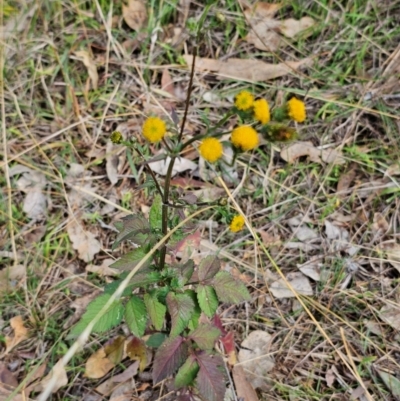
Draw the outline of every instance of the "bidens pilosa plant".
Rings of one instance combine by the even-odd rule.
[[[152,170],[148,169],[153,184],[145,183],[154,199],[147,219],[141,214],[128,215],[115,225],[119,231],[112,249],[117,248],[123,241],[127,241],[135,247],[110,266],[121,272],[120,277],[105,287],[103,294],[90,303],[80,322],[71,329],[70,338],[79,335],[110,299],[121,283],[141,263],[140,269],[132,276],[123,292],[109,307],[93,327],[93,332],[104,332],[118,325],[124,320],[132,335],[127,347],[131,350],[128,355],[140,356],[142,370],[146,365],[146,347],[156,348],[152,369],[153,382],[157,383],[174,375],[174,388],[181,391],[182,400],[192,400],[195,395],[209,401],[223,400],[226,386],[226,373],[222,357],[214,348],[216,341],[226,334],[216,313],[220,303],[235,304],[251,300],[246,285],[221,268],[220,260],[214,255],[206,256],[198,265],[192,259],[181,260],[176,256],[183,244],[195,235],[193,229],[182,225],[185,209],[192,211],[206,204],[171,189],[171,178],[175,161],[189,148],[195,147],[203,159],[212,164],[216,170],[226,162],[223,158],[224,148],[231,147],[234,152],[233,164],[242,152],[250,152],[259,146],[262,136],[268,141],[289,141],[296,138],[296,130],[288,126],[287,119],[304,122],[306,115],[304,103],[296,98],[292,98],[284,105],[272,111],[266,99],[255,99],[251,92],[243,91],[237,94],[234,104],[218,122],[197,135],[188,138],[184,131],[194,71],[192,67],[185,112],[182,121],[171,122],[165,121],[158,116],[150,116],[143,122],[142,137],[124,140],[119,132],[114,132],[111,137],[112,142],[123,144],[137,154],[147,166],[146,154],[152,149],[162,146],[165,151],[163,157],[170,159],[163,186]],[[223,200],[208,205],[207,209],[216,208],[221,219],[228,224],[231,232],[236,233],[242,230],[246,223],[245,217],[230,209],[227,200]],[[231,117],[240,122],[234,128],[228,129]],[[115,362],[120,362],[124,352],[119,352]]]

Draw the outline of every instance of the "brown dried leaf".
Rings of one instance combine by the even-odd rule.
[[[6,336],[5,340],[6,346],[5,354],[7,354],[17,345],[21,342],[25,340],[29,337],[28,333],[28,329],[24,326],[24,322],[23,321],[22,316],[18,315],[10,319],[10,326],[13,328],[14,332],[14,336],[12,337]]]
[[[309,279],[300,272],[293,273],[289,273],[287,276],[287,280],[296,293],[300,295],[305,295],[309,296],[313,295],[313,291]],[[279,299],[282,298],[290,298],[295,297],[295,295],[282,278],[281,278],[270,285],[269,289],[274,296]]]
[[[384,305],[379,312],[379,316],[382,320],[388,324],[394,329],[400,331],[400,307],[387,303],[389,304]]]
[[[311,64],[311,58],[307,58],[299,61],[288,61],[284,63],[272,64],[266,63],[260,60],[252,59],[247,59],[231,58],[225,61],[206,58],[196,58],[195,70],[200,72],[209,71],[216,73],[219,79],[233,78],[253,82],[265,81],[280,77],[294,72],[301,67],[307,66]],[[193,55],[187,55],[183,57],[188,65],[192,64]]]
[[[304,17],[299,20],[292,19],[292,18],[281,21],[280,27],[279,29],[282,34],[289,38],[293,38],[301,32],[310,28],[315,24],[315,21],[310,17]]]
[[[93,265],[91,264],[86,266],[85,271],[95,273],[101,276],[115,276],[119,274],[119,270],[108,267],[116,260],[109,258],[103,260],[101,265],[99,266]]]
[[[91,80],[93,89],[96,90],[98,87],[98,82],[99,78],[96,65],[93,59],[90,54],[86,51],[85,50],[81,50],[76,52],[75,51],[75,55],[80,58],[81,58],[83,63],[87,69],[90,80]]]
[[[61,358],[53,367],[47,376],[36,386],[34,390],[38,392],[39,391],[43,391],[48,385],[50,381],[54,376],[57,378],[56,383],[51,392],[53,393],[57,392],[60,388],[68,383],[68,378]]]
[[[256,3],[251,9],[247,9],[244,13],[246,17],[246,18],[250,19],[257,18],[272,18],[282,6],[282,3],[271,3],[263,2],[259,1],[261,2],[256,2]]]
[[[281,36],[277,32],[281,25],[281,22],[271,19],[266,19],[264,20],[252,25],[252,30],[248,34],[245,39],[248,43],[254,45],[257,49],[265,51],[274,51],[278,49],[280,45],[281,41]]]
[[[144,2],[139,0],[129,0],[127,5],[122,4],[122,11],[123,17],[128,26],[135,31],[139,31],[145,24],[147,20],[147,13],[146,6]]]
[[[67,231],[70,239],[72,243],[73,248],[78,251],[78,255],[80,259],[86,262],[93,260],[94,256],[101,250],[101,246],[100,242],[96,239],[94,234],[88,231],[85,231],[81,226],[74,217],[71,222],[67,227]]]
[[[10,265],[0,271],[0,297],[9,291],[13,290],[16,286],[15,282],[20,280],[26,277],[26,265]]]
[[[5,384],[8,386],[15,388],[18,386],[18,382],[12,372],[7,369],[6,365],[2,362],[0,362],[0,383]]]
[[[98,379],[106,375],[109,371],[115,367],[115,364],[107,357],[105,349],[101,348],[92,355],[88,359],[85,366],[85,372],[84,376],[89,378]]]
[[[169,68],[164,68],[161,79],[161,89],[166,92],[170,94],[171,96],[175,97],[175,90],[173,81],[168,69]]]
[[[351,164],[350,169],[340,176],[337,186],[337,191],[338,195],[342,197],[346,196],[346,193],[356,176],[357,166],[356,164]]]
[[[280,156],[289,163],[293,163],[297,158],[304,156],[308,156],[311,161],[318,163],[323,164],[323,162],[328,163],[332,163],[335,165],[340,164],[344,164],[345,160],[339,152],[334,149],[326,149],[320,150],[314,147],[314,145],[310,142],[303,142],[299,141],[288,146],[281,150]]]
[[[247,379],[243,367],[240,365],[234,365],[232,373],[234,382],[237,394],[237,397],[246,401],[259,401],[259,399],[256,392],[252,386]]]

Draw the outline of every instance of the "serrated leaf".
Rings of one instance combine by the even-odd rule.
[[[189,338],[193,340],[197,344],[200,349],[205,350],[211,350],[214,346],[216,341],[221,334],[220,330],[216,327],[209,324],[201,324],[190,334]]]
[[[191,259],[188,260],[188,261],[181,266],[179,268],[182,279],[183,285],[187,283],[189,281],[193,274],[195,265],[194,266],[194,261]]]
[[[139,247],[124,255],[118,260],[109,266],[110,267],[115,268],[121,270],[131,270],[146,256],[147,252],[142,248],[144,247]],[[147,268],[151,262],[150,257],[143,266],[143,268]]]
[[[150,234],[150,227],[148,222],[144,216],[137,214],[134,214],[123,217],[120,222],[115,223],[116,228],[120,231],[112,247],[113,251],[123,240],[130,240],[139,245],[143,245],[146,241],[148,232]]]
[[[195,308],[195,304],[189,295],[185,294],[176,294],[173,292],[169,292],[166,299],[168,310],[171,316],[171,326],[170,337],[172,338],[176,336],[182,332],[186,328],[188,323],[191,318]]]
[[[126,347],[126,353],[128,357],[132,360],[136,360],[139,361],[139,369],[141,373],[145,368],[147,363],[147,349],[145,343],[139,338],[135,337],[133,338],[127,342]]]
[[[218,305],[218,299],[215,292],[213,288],[207,285],[198,285],[197,290],[197,298],[201,309],[208,317],[212,317],[215,313],[217,309]]]
[[[83,332],[86,327],[100,311],[109,300],[111,296],[110,294],[102,294],[91,302],[88,306],[86,311],[83,315],[81,319],[72,329],[68,336],[68,338],[76,337]],[[93,327],[93,332],[104,332],[116,326],[121,322],[124,312],[124,307],[120,301],[115,301],[108,309],[106,312]]]
[[[135,275],[132,279],[132,284],[133,288],[139,288],[147,286],[147,285],[156,283],[161,280],[161,275],[160,273],[155,271],[150,271],[152,272],[140,273]]]
[[[107,284],[104,288],[104,293],[108,294],[112,294],[116,291],[119,286],[129,273],[130,272],[123,272],[119,277],[119,278]],[[125,289],[122,294],[123,297],[128,296],[130,295],[133,289],[132,285],[128,285]]]
[[[200,281],[203,281],[208,279],[212,279],[220,270],[221,264],[220,265],[220,260],[214,255],[209,255],[201,261],[198,267],[198,276]]]
[[[126,304],[125,307],[125,319],[126,323],[131,331],[135,336],[140,337],[144,334],[146,326],[147,320],[147,314],[146,307],[144,303],[141,299],[136,296],[132,296]]]
[[[161,230],[162,228],[162,200],[160,195],[156,195],[154,198],[149,214],[149,218],[150,226],[152,230]]]
[[[189,296],[190,296],[193,301],[195,305],[195,308],[191,318],[188,324],[188,329],[192,330],[196,329],[198,327],[198,323],[201,313],[201,309],[198,302],[197,295],[194,290],[189,289],[184,292]]]
[[[218,299],[222,302],[232,303],[236,304],[245,301],[249,301],[251,297],[245,285],[241,281],[235,280],[231,274],[225,271],[220,271],[213,279],[211,283],[217,293]]]
[[[190,385],[194,380],[199,370],[199,366],[194,356],[190,355],[189,357],[179,370],[176,375],[174,384],[177,389]]]
[[[153,370],[152,375],[154,385],[155,384],[173,374],[183,363],[186,359],[188,354],[187,345],[185,342],[183,337],[179,336],[172,339],[167,339],[160,347],[157,351],[153,363]]]
[[[196,383],[202,397],[208,401],[219,401],[223,399],[226,389],[226,376],[223,365],[223,361],[221,357],[217,355],[210,355],[203,352],[197,355],[197,361],[200,368],[197,377]]]
[[[156,330],[161,330],[163,324],[166,311],[166,306],[159,302],[156,296],[154,296],[148,294],[144,294],[144,302],[149,315],[153,325]]]

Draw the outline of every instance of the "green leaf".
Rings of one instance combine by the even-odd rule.
[[[193,382],[196,377],[199,370],[199,366],[194,356],[189,354],[189,358],[186,361],[181,367],[177,373],[175,379],[175,387],[178,389],[189,385]]]
[[[213,288],[207,285],[203,285],[199,284],[197,288],[197,296],[199,304],[201,309],[208,317],[212,317],[215,313],[217,309],[218,305],[218,301],[217,297]]]
[[[75,337],[82,333],[87,326],[105,305],[112,296],[109,294],[102,294],[91,302],[88,306],[86,311],[83,315],[81,319],[72,329],[67,338]],[[115,301],[108,309],[106,312],[93,327],[93,332],[104,332],[118,325],[121,321],[124,314],[124,307],[120,301]]]
[[[150,232],[150,227],[147,221],[144,216],[137,214],[132,214],[121,219],[121,221],[115,223],[116,228],[120,231],[112,247],[113,251],[123,240],[130,240],[139,245],[146,243],[147,237]]]
[[[124,255],[117,261],[110,265],[110,267],[115,268],[121,270],[131,270],[146,256],[147,252],[142,248],[144,247],[139,247],[128,253]],[[149,266],[151,262],[151,258],[150,257],[142,267],[145,268]]]
[[[211,283],[215,290],[218,296],[218,299],[222,302],[232,303],[236,304],[245,301],[250,301],[251,297],[245,285],[240,281],[234,279],[231,274],[225,271],[220,271],[213,279]]]
[[[190,296],[193,301],[195,305],[194,312],[193,310],[192,316],[188,324],[188,328],[191,330],[195,330],[198,326],[198,322],[201,314],[201,309],[198,302],[197,296],[194,290],[189,289],[184,292],[189,296]]]
[[[210,255],[206,257],[205,257],[200,263],[198,267],[198,276],[200,281],[204,281],[208,279],[212,279],[220,270],[221,264],[220,265],[220,260],[214,255]]]
[[[182,278],[182,285],[186,284],[189,281],[193,274],[194,270],[194,261],[191,259],[189,259],[186,263],[181,266],[178,267],[180,274]]]
[[[161,230],[162,228],[162,203],[161,196],[157,194],[154,198],[149,214],[149,219],[150,225],[152,230]]]
[[[171,326],[170,337],[172,338],[178,335],[187,327],[188,323],[191,318],[195,308],[195,304],[190,296],[186,294],[176,294],[173,292],[169,292],[166,299],[168,310],[171,316]]]
[[[148,312],[153,325],[156,330],[161,330],[163,324],[166,311],[166,306],[159,302],[155,295],[144,294],[144,302],[146,306]]]
[[[200,349],[205,350],[211,350],[214,346],[217,339],[221,334],[220,330],[216,327],[209,324],[202,324],[197,327],[197,329],[192,332],[189,337],[197,344]]]
[[[136,296],[132,296],[129,300],[125,306],[125,320],[132,333],[137,337],[141,337],[145,331],[147,320],[147,314],[146,307],[144,303],[141,299]]]
[[[162,333],[156,333],[152,335],[151,335],[145,344],[149,347],[153,348],[157,348],[165,341],[168,336],[166,334]]]

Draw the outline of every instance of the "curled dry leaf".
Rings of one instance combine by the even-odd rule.
[[[400,307],[396,305],[391,304],[387,303],[389,304],[384,305],[379,312],[379,317],[393,328],[396,330],[400,331]]]
[[[344,158],[339,152],[334,149],[326,149],[320,150],[314,147],[314,145],[310,142],[303,142],[299,141],[288,146],[281,150],[280,156],[289,163],[293,163],[297,158],[304,156],[308,156],[311,161],[321,164],[326,163],[332,163],[336,165],[344,164],[345,162]]]
[[[186,158],[181,157],[176,159],[172,172],[172,177],[184,171],[188,170],[192,171],[197,168],[197,164]],[[152,171],[161,175],[164,176],[167,174],[168,167],[170,162],[170,158],[169,156],[165,159],[156,161],[148,164]]]
[[[119,270],[108,267],[116,260],[109,258],[103,260],[101,265],[100,266],[91,264],[86,266],[85,270],[88,272],[96,273],[101,276],[115,276],[119,274]]]
[[[128,0],[128,5],[122,4],[122,13],[124,20],[129,27],[135,31],[139,31],[145,24],[147,20],[147,12],[145,2],[140,0]]]
[[[42,391],[47,388],[50,381],[55,377],[58,379],[55,381],[55,385],[50,392],[54,393],[57,392],[60,388],[64,386],[68,383],[68,379],[63,362],[63,359],[60,359],[54,366],[49,373],[39,384],[35,386],[35,391]]]
[[[287,281],[293,288],[293,289],[297,294],[310,296],[313,295],[313,292],[309,279],[299,272],[289,273],[287,276]],[[270,285],[269,289],[273,295],[277,298],[290,298],[295,297],[295,295],[282,278],[281,278]]]
[[[5,354],[7,354],[16,346],[21,342],[27,339],[28,337],[28,329],[24,326],[24,322],[23,321],[22,316],[18,315],[10,319],[10,325],[14,331],[14,336],[10,337],[6,335],[5,341],[6,347]]]
[[[101,243],[96,239],[94,234],[88,231],[85,231],[77,221],[74,217],[71,222],[67,227],[67,231],[70,239],[72,243],[73,248],[78,251],[78,255],[80,259],[86,262],[90,262],[94,257],[101,249]]]
[[[90,80],[91,80],[93,89],[95,90],[98,88],[98,84],[99,78],[96,65],[93,59],[90,54],[86,51],[85,50],[82,50],[75,52],[75,56],[81,59],[81,60],[87,69]]]
[[[268,372],[274,368],[275,363],[272,357],[268,356],[272,339],[271,335],[264,331],[257,330],[250,333],[248,337],[241,343],[242,348],[239,352],[238,357],[240,364],[245,371],[248,380],[254,389],[259,388],[264,388],[267,384],[265,380],[268,376]]]
[[[115,364],[107,357],[105,349],[101,348],[89,357],[86,363],[85,368],[85,374],[84,376],[89,378],[98,379],[106,375],[109,371],[115,367]]]
[[[241,365],[235,365],[233,368],[232,374],[236,389],[237,397],[246,401],[260,401],[255,390],[247,379],[244,369]]]
[[[260,60],[254,59],[247,59],[231,58],[225,61],[199,57],[201,58],[196,58],[195,70],[201,72],[208,71],[216,73],[219,79],[231,78],[253,82],[261,81],[265,81],[280,77],[294,72],[300,68],[311,64],[311,58],[307,58],[299,61],[288,61],[283,63],[273,64],[266,63]],[[185,62],[191,66],[193,57],[191,54],[184,56]]]

